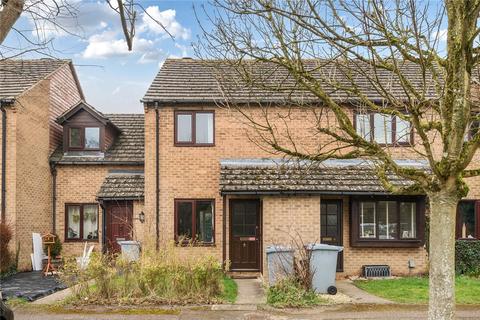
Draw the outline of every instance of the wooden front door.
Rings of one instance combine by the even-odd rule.
[[[261,251],[261,229],[260,200],[245,200],[230,200],[230,250],[231,270],[260,271]]]
[[[321,243],[332,245],[340,246],[343,244],[342,223],[342,200],[325,200],[321,199]],[[338,256],[337,265],[337,272],[343,272],[343,252],[340,252]]]
[[[119,252],[121,248],[116,241],[123,240],[131,240],[133,231],[133,203],[130,201],[124,201],[120,202],[110,202],[106,204],[106,238],[107,250],[112,253]]]

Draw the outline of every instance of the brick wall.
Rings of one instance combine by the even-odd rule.
[[[282,157],[279,154],[260,148],[257,134],[236,111],[206,106],[183,106],[180,110],[215,110],[215,147],[174,147],[174,108],[166,107],[159,108],[160,120],[160,205],[160,244],[165,245],[174,239],[174,198],[211,198],[215,199],[215,246],[211,247],[177,248],[181,252],[187,254],[211,254],[222,259],[222,247],[223,201],[219,193],[219,159],[241,158]],[[264,243],[283,237],[279,231],[284,226],[293,225],[302,226],[311,237],[318,240],[320,235],[319,228],[319,197],[264,197]],[[358,274],[362,264],[384,261],[392,266],[393,273],[408,273],[407,263],[408,259],[414,259],[417,265],[416,271],[423,271],[426,263],[423,249],[365,249],[347,248],[345,254],[345,274]],[[295,109],[278,109],[273,112],[277,129],[283,142],[289,145],[289,135],[282,124],[283,120],[287,120],[291,138],[307,149],[330,142],[328,138],[314,135],[311,113]],[[150,235],[155,238],[155,110],[146,108],[145,113],[145,138],[146,148],[145,171],[145,212],[151,227]],[[409,148],[391,148],[391,152],[396,158],[417,159],[419,155]],[[344,241],[348,248],[348,204],[344,209]],[[249,107],[248,114],[261,120],[263,110],[259,108]],[[336,126],[333,121],[330,126]]]
[[[69,256],[73,255],[78,256],[83,252],[84,245],[84,241],[76,242],[64,242],[65,238],[65,204],[90,204],[97,203],[96,196],[106,176],[110,170],[120,169],[125,170],[140,170],[143,168],[138,166],[88,165],[59,165],[57,168],[57,190],[56,213],[56,231],[58,235],[63,243],[63,250],[62,255]],[[95,245],[95,251],[101,251],[102,245],[102,219],[103,219],[101,207],[99,205],[99,215],[98,219],[99,223],[99,240],[91,243]],[[143,210],[143,206],[142,202],[134,202],[134,218],[138,215],[139,211]],[[134,220],[134,232],[143,227],[139,225],[138,221]]]

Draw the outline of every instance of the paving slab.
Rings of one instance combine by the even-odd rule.
[[[373,295],[361,289],[354,285],[352,281],[347,279],[345,280],[336,280],[336,286],[339,291],[351,298],[353,303],[370,304],[393,304],[393,302],[389,300]]]
[[[261,279],[257,278],[258,279],[233,279],[237,283],[238,289],[238,293],[237,298],[235,304],[240,305],[253,305],[264,304],[266,303],[266,299]]]
[[[33,301],[45,296],[49,295],[59,290],[65,289],[67,287],[60,282],[57,276],[44,276],[42,271],[38,271],[34,272],[23,272],[15,274],[5,279],[0,280],[0,289],[5,300],[16,297],[19,298],[24,298],[29,301]]]

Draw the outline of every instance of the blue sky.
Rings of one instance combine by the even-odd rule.
[[[70,0],[77,10],[77,19],[65,18],[58,18],[58,22],[65,30],[44,22],[39,25],[42,38],[51,39],[50,49],[42,51],[56,57],[72,59],[74,63],[88,102],[101,111],[109,113],[114,112],[127,113],[144,111],[140,101],[164,60],[169,57],[194,56],[192,45],[200,31],[195,16],[193,5],[198,9],[203,5],[208,6],[207,1],[139,1],[149,13],[164,24],[175,39],[168,36],[153,20],[141,15],[138,20],[133,52],[128,52],[121,32],[119,19],[103,0],[93,1]],[[4,55],[16,53],[8,48],[28,48],[27,44],[22,40],[18,32],[12,31],[0,49]],[[33,39],[37,37],[34,31],[32,17],[25,15],[14,26]],[[25,57],[38,57],[40,54],[30,54]]]

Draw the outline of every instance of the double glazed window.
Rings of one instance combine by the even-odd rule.
[[[69,129],[69,138],[68,140],[69,148],[76,149],[96,150],[100,149],[100,127],[73,127]]]
[[[175,237],[177,241],[193,241],[197,243],[214,243],[214,200],[175,200],[175,214],[176,224]]]
[[[380,144],[390,145],[391,144],[411,144],[412,141],[411,136],[411,126],[409,122],[399,118],[399,117],[377,113],[361,113],[355,115],[355,124],[357,133],[366,140],[374,141]]]
[[[416,202],[390,201],[362,201],[358,203],[359,225],[359,239],[385,240],[417,239],[417,221]]]
[[[66,240],[98,240],[98,206],[95,204],[72,204],[66,206],[66,213],[65,236]]]
[[[177,145],[196,146],[194,145],[203,146],[214,145],[214,112],[198,111],[180,111],[175,113],[175,144]]]
[[[457,209],[457,220],[456,237],[460,239],[478,239],[480,236],[480,201],[466,200],[459,202]]]

